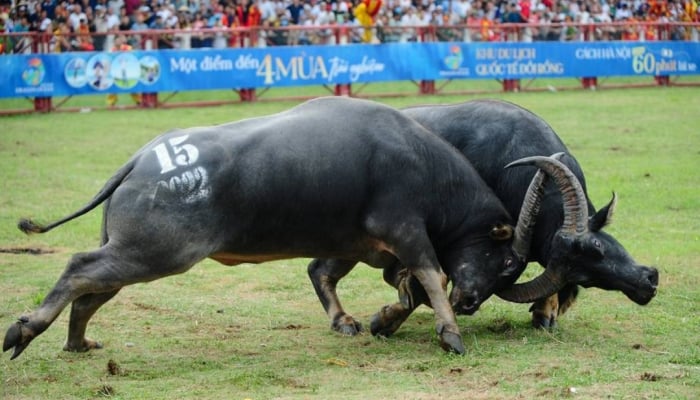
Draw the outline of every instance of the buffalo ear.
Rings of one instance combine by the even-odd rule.
[[[612,219],[617,202],[617,196],[615,192],[613,192],[611,201],[607,205],[596,212],[589,220],[589,227],[590,231],[595,232],[599,231],[604,227],[612,222]]]
[[[505,224],[498,224],[493,227],[489,233],[489,237],[494,240],[504,241],[510,239],[513,235],[513,227],[509,225]]]

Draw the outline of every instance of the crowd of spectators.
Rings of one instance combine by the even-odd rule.
[[[432,32],[434,40],[482,41],[517,40],[634,40],[689,39],[695,29],[680,29],[669,33],[667,37],[659,37],[658,29],[645,29],[638,21],[681,22],[699,22],[700,16],[696,0],[274,0],[10,0],[0,0],[0,53],[32,51],[30,39],[2,34],[8,32],[44,32],[43,51],[59,52],[66,51],[115,50],[115,43],[127,42],[133,49],[262,46],[293,44],[319,44],[337,42],[337,27],[345,27],[343,39],[349,42],[396,42],[419,41],[423,32]],[[360,24],[358,11],[376,7],[369,26]],[[584,33],[583,25],[600,25]],[[624,21],[626,29],[608,23]],[[513,29],[514,24],[528,24],[524,29]],[[294,26],[317,29],[278,29]],[[253,30],[240,30],[247,27],[258,27]],[[150,35],[153,30],[160,31],[158,35]]]

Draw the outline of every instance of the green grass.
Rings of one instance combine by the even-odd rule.
[[[342,337],[330,331],[329,323],[306,275],[307,259],[228,267],[206,260],[185,274],[127,288],[94,315],[87,334],[103,342],[106,348],[81,355],[61,351],[67,328],[67,310],[13,362],[6,353],[0,359],[0,399],[81,399],[88,398],[151,399],[195,398],[226,399],[465,399],[534,398],[695,399],[700,391],[700,177],[700,88],[651,88],[646,89],[493,94],[527,107],[549,121],[585,168],[591,199],[599,206],[607,202],[613,189],[621,196],[614,223],[608,228],[639,262],[660,268],[660,294],[648,305],[640,308],[618,292],[584,289],[578,302],[552,332],[531,330],[527,306],[491,299],[473,317],[458,317],[468,354],[462,357],[443,353],[433,335],[433,312],[421,307],[392,338]],[[112,112],[64,113],[0,118],[0,249],[36,248],[54,252],[42,255],[0,253],[0,329],[7,328],[19,315],[34,309],[55,282],[72,253],[94,248],[99,240],[100,212],[96,211],[44,235],[24,236],[14,227],[18,218],[26,215],[46,222],[61,217],[86,203],[120,165],[153,136],[172,128],[211,124],[275,112],[291,107],[295,102],[266,102],[207,108]],[[347,309],[366,324],[381,305],[395,301],[395,292],[382,282],[380,271],[360,265],[340,284],[339,293]],[[457,102],[474,96],[382,99],[395,106],[434,102]]]

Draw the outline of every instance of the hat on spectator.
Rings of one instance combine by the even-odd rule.
[[[178,8],[178,11],[183,12],[189,12],[190,10],[187,6],[183,5]]]

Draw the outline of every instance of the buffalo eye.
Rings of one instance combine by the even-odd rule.
[[[510,276],[516,272],[517,263],[511,258],[507,258],[504,263],[504,267],[505,267],[503,271],[502,276]]]

